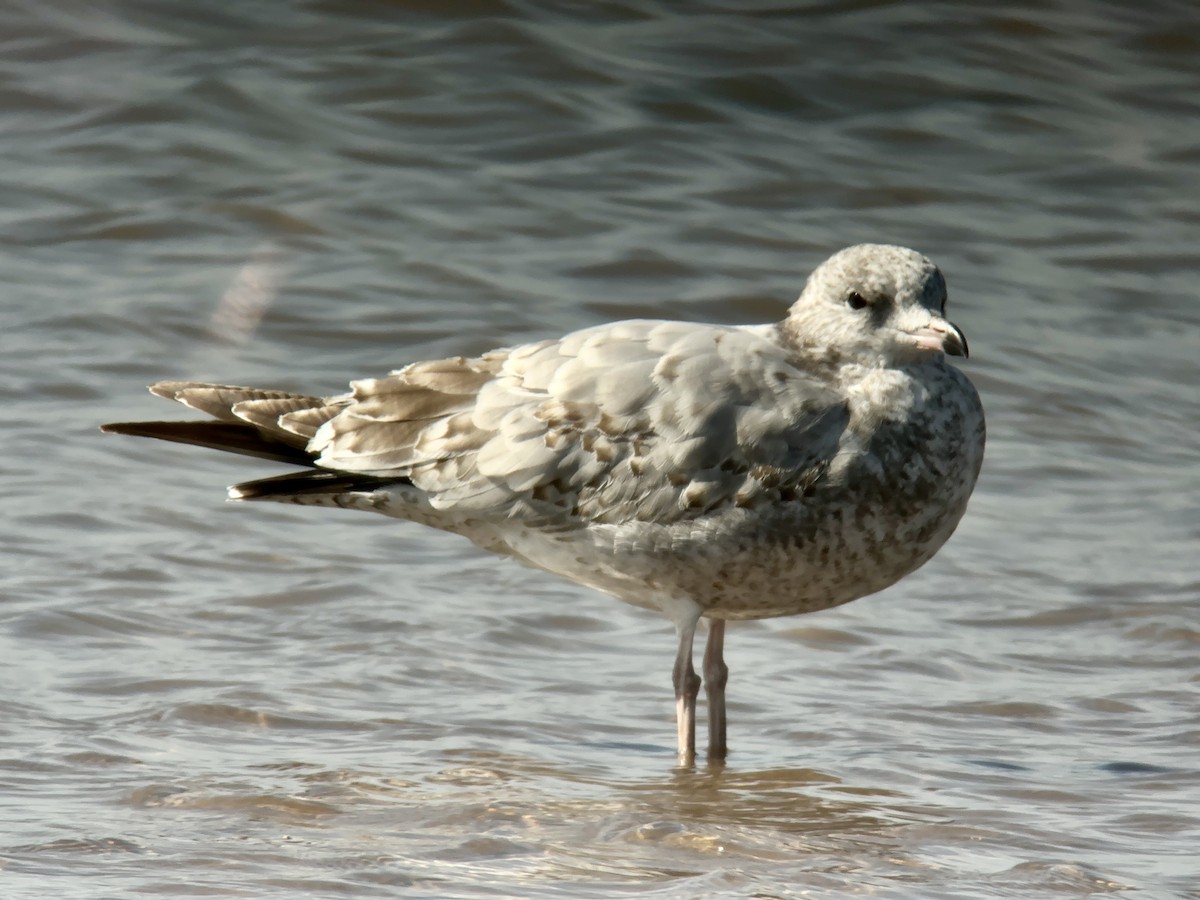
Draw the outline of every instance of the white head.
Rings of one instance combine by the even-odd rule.
[[[903,366],[939,358],[945,354],[967,357],[967,342],[961,331],[944,317],[946,286],[944,276],[928,258],[910,249],[887,245],[861,244],[842,250],[820,265],[810,276],[801,295],[793,305],[782,327],[792,342],[819,358],[878,366]]]

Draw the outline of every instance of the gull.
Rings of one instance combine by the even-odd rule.
[[[966,337],[945,318],[946,282],[936,265],[913,249],[864,243],[838,252],[814,270],[783,321],[755,327],[639,319],[589,327],[562,337],[466,357],[416,362],[380,377],[352,381],[350,392],[327,398],[270,390],[186,381],[160,381],[149,390],[210,416],[209,420],[113,423],[102,430],[187,443],[306,468],[230,487],[229,498],[371,511],[459,534],[482,548],[666,615],[679,636],[674,664],[678,762],[694,765],[697,696],[702,682],[693,665],[693,642],[701,618],[709,623],[702,668],[708,711],[708,759],[719,762],[727,756],[725,622],[793,615],[826,609],[878,592],[926,563],[952,534],[965,511],[982,463],[985,435],[983,408],[972,384],[946,356],[967,357]]]

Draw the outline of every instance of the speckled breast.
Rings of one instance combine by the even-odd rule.
[[[938,403],[926,403],[923,414],[911,422],[875,424],[869,434],[847,434],[847,443],[864,442],[855,452],[807,497],[751,509],[723,509],[693,520],[660,526],[640,521],[592,531],[583,542],[573,538],[558,559],[539,558],[534,563],[643,607],[665,608],[671,599],[690,598],[704,608],[707,616],[726,619],[751,619],[798,614],[832,607],[884,589],[928,561],[952,534],[964,513],[980,469],[984,444],[983,414],[976,391],[958,370],[947,365],[931,386]]]

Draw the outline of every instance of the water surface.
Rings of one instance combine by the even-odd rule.
[[[639,0],[554,12],[523,2],[213,4],[112,0],[101,5],[10,3],[0,14],[0,384],[6,417],[0,522],[0,894],[6,897],[244,896],[897,897],[1199,896],[1200,792],[1197,382],[1200,19],[1190,4],[757,4],[672,6]],[[480,351],[630,315],[745,323],[779,318],[812,266],[843,245],[866,240],[913,245],[942,265],[989,417],[989,454],[970,512],[934,562],[884,594],[811,617],[732,625],[729,636],[731,755],[725,768],[673,769],[672,628],[648,613],[477,552],[460,539],[361,514],[224,504],[224,485],[275,471],[253,462],[98,434],[99,422],[175,414],[143,386],[161,378],[212,379],[325,393],[417,358]]]

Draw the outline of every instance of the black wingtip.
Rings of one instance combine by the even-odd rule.
[[[262,459],[305,466],[314,466],[313,456],[304,449],[270,439],[257,428],[249,424],[195,421],[153,421],[142,422],[109,423],[101,426],[101,432],[129,435],[199,446]]]
[[[322,471],[307,471],[296,473],[289,473],[237,484],[228,489],[230,499],[237,500],[280,499],[284,500],[317,495],[337,495],[352,492],[375,490],[388,483],[395,483],[404,479],[390,479],[367,475]]]

